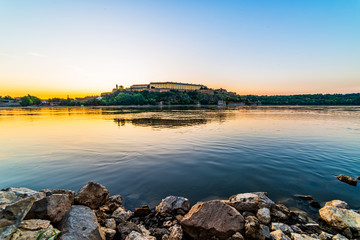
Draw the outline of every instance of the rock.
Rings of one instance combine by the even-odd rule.
[[[134,213],[134,217],[143,217],[147,215],[151,212],[149,207],[146,205],[144,206],[143,206],[140,208],[135,208]]]
[[[343,235],[348,238],[351,239],[353,238],[352,232],[351,232],[350,228],[345,228],[347,229],[343,230],[342,235]]]
[[[292,228],[286,224],[278,222],[273,222],[271,225],[271,230],[273,231],[280,230],[285,233],[289,234],[293,232],[294,232]]]
[[[291,239],[294,240],[316,240],[319,238],[314,238],[305,234],[291,233]]]
[[[260,225],[260,226],[262,230],[264,233],[266,239],[270,239],[271,238],[270,231],[269,227],[265,225],[261,224]]]
[[[169,230],[165,228],[151,228],[150,231],[152,236],[154,236],[158,239],[162,237],[163,236],[167,235],[167,238],[169,238],[169,234],[170,234]]]
[[[119,231],[121,238],[121,239],[125,239],[130,233],[134,231],[139,233],[141,230],[136,224],[132,222],[125,221],[121,223],[117,226],[118,233]]]
[[[17,229],[12,235],[10,239],[11,240],[32,240],[37,239],[38,236],[44,231],[48,230],[48,231],[44,233],[42,239],[43,239],[47,238],[52,240],[56,238],[54,237],[60,233],[60,231],[58,230],[53,228],[49,221],[47,220],[36,219],[32,219],[30,220],[24,220],[19,224]]]
[[[172,222],[171,221],[167,221],[163,223],[163,226],[168,228],[172,226]]]
[[[71,204],[74,204],[75,197],[76,193],[74,191],[61,189],[44,189],[39,192],[43,192],[47,195],[45,196],[49,196],[55,194],[65,194],[69,195],[69,198],[71,202]]]
[[[321,208],[319,211],[320,216],[326,223],[335,228],[341,230],[348,228],[354,229],[358,231],[360,230],[360,214],[348,209],[334,207],[329,205],[325,205],[325,207]]]
[[[344,175],[339,175],[335,177],[337,178],[337,179],[350,185],[355,186],[357,185],[357,180],[354,178]]]
[[[291,214],[290,210],[284,205],[280,203],[276,203],[271,206],[271,214],[272,216],[281,220],[284,221],[288,220],[288,219]]]
[[[222,201],[216,200],[198,203],[192,207],[190,211],[185,215],[181,222],[184,231],[188,234],[193,238],[198,239],[207,239],[212,236],[215,236],[221,239],[225,239],[233,235],[234,233],[239,232],[244,228],[244,219],[242,215],[234,208],[230,206]]]
[[[75,198],[76,202],[82,205],[85,205],[93,209],[96,209],[105,204],[109,197],[109,193],[107,189],[102,185],[98,183],[93,182],[89,182],[79,190]]]
[[[174,196],[169,196],[164,199],[162,199],[161,203],[158,205],[157,205],[155,210],[160,214],[171,213],[179,209],[181,209],[187,212],[189,211],[191,206],[189,201],[187,198]]]
[[[323,231],[322,231],[319,236],[322,240],[331,240],[333,236],[332,234],[327,233]]]
[[[95,214],[88,206],[73,205],[65,215],[59,225],[59,229],[63,232],[62,233],[59,239],[62,240],[70,240],[74,239],[81,240],[105,240],[105,236],[101,230],[96,218]]]
[[[326,206],[330,206],[338,208],[349,209],[349,207],[347,203],[343,201],[339,200],[333,200],[328,202],[324,205]]]
[[[34,202],[41,199],[41,198],[46,197],[44,193],[37,192],[26,188],[7,188],[0,191],[1,200],[0,217],[0,239],[7,239],[16,229],[19,224],[25,217],[31,208]]]
[[[332,239],[333,240],[347,240],[349,239],[345,237],[340,234],[336,234]]]
[[[116,222],[114,218],[109,218],[111,219],[106,219],[105,223],[105,227],[108,228],[115,230],[116,228]]]
[[[321,240],[321,239],[318,235],[314,234],[312,234],[309,236],[315,239]]]
[[[266,224],[270,223],[271,220],[270,211],[268,208],[260,208],[257,212],[257,217],[262,223]]]
[[[310,195],[297,195],[295,196],[303,200],[314,200],[312,196]]]
[[[235,195],[230,197],[229,200],[228,204],[234,207],[239,211],[257,211],[258,209],[266,207],[266,208],[270,208],[274,203],[272,200],[267,197],[267,193],[261,192],[256,192],[252,193],[244,193]]]
[[[67,194],[52,194],[40,200],[35,202],[32,206],[25,219],[45,219],[55,223],[59,222],[65,214],[70,208],[73,201],[72,196],[73,195]]]
[[[249,216],[245,218],[245,236],[248,238],[252,239],[265,240],[265,235],[262,228],[260,227],[260,223],[258,219],[256,217],[252,216]]]
[[[321,207],[320,203],[317,202],[313,200],[312,199],[309,203],[311,207],[312,206],[314,208],[321,208]]]
[[[124,239],[127,240],[156,240],[156,238],[151,236],[145,236],[139,233],[140,232],[133,231]]]
[[[245,218],[249,216],[255,216],[257,215],[253,213],[248,211],[244,211],[242,214],[244,218]]]
[[[109,228],[101,227],[101,231],[104,233],[106,240],[111,240],[115,237],[116,231],[116,230]]]
[[[45,197],[45,194],[37,191],[32,190],[27,188],[19,187],[12,187],[10,188],[2,189],[0,192],[0,209],[5,207],[9,204],[13,203],[19,200],[31,197],[36,201],[41,199]]]
[[[290,226],[292,230],[296,233],[303,233],[303,232],[299,226],[298,228],[299,224],[298,226],[296,225],[292,225]]]
[[[106,201],[105,206],[109,208],[109,210],[111,213],[117,209],[122,206],[123,201],[123,197],[120,195],[115,195],[110,197],[108,197],[110,198]]]
[[[272,239],[275,240],[292,240],[287,236],[279,229],[278,230],[272,231],[270,234]]]
[[[172,240],[179,240],[183,239],[183,231],[181,227],[177,224],[169,228],[170,232],[169,238],[167,239]]]
[[[117,223],[120,223],[126,221],[132,216],[132,212],[130,211],[126,211],[123,207],[119,207],[119,208],[115,210],[111,216],[111,217],[115,219]]]
[[[244,238],[241,233],[237,232],[233,235],[232,236],[229,240],[244,240]]]

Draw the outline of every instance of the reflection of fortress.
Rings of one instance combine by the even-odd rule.
[[[208,120],[204,119],[171,119],[151,118],[145,118],[129,119],[125,119],[115,118],[114,120],[118,125],[119,126],[123,126],[127,123],[131,123],[132,125],[139,126],[148,127],[148,126],[156,128],[172,128],[176,127],[189,126],[202,124],[206,124]]]

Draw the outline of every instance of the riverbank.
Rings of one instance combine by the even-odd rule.
[[[199,202],[193,205],[185,197],[171,196],[165,197],[153,210],[145,205],[134,209],[134,211],[126,210],[123,204],[123,198],[119,195],[111,196],[106,187],[98,183],[90,182],[77,191],[46,189],[39,191],[35,191],[25,188],[8,188],[0,191],[0,239],[18,240],[23,239],[35,239],[43,233],[40,239],[76,239],[109,240],[113,239],[142,240],[219,239],[239,240],[244,239],[307,240],[320,239],[360,239],[360,212],[350,210],[346,202],[338,200],[329,201],[323,206],[318,205],[320,219],[313,219],[304,211],[291,211],[283,204],[273,202],[265,192],[243,193],[232,196],[226,200],[214,200],[203,202]],[[298,196],[303,199],[313,201],[312,196]]]

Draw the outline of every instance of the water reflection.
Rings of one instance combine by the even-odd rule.
[[[187,196],[192,202],[213,198],[225,198],[236,193],[254,191],[267,191],[272,199],[277,201],[281,200],[297,207],[299,204],[288,198],[295,194],[309,194],[314,196],[317,201],[326,201],[340,197],[355,208],[360,206],[358,190],[339,182],[334,176],[338,174],[357,176],[360,170],[360,107],[302,107],[298,106],[286,107],[164,107],[149,107],[43,108],[0,108],[0,188],[15,186],[22,186],[40,190],[44,188],[64,188],[77,190],[89,180],[97,181],[107,186],[112,194],[122,194],[125,198],[125,204],[131,208],[146,204],[153,206],[162,198],[170,194]]]
[[[149,127],[158,128],[172,128],[189,126],[205,124],[208,122],[206,119],[168,119],[152,118],[148,118],[126,119],[116,118],[115,117],[114,122],[118,124],[118,126],[124,126],[127,124],[131,124],[135,126]]]

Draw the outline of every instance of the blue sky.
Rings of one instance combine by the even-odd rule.
[[[0,95],[23,95],[29,93],[41,95],[88,95],[110,90],[116,83],[126,86],[137,83],[147,83],[151,81],[171,81],[200,83],[213,87],[224,87],[242,94],[342,93],[360,92],[360,1],[353,0],[273,1],[268,0],[228,1],[97,1],[57,1],[11,1],[0,1]]]

